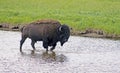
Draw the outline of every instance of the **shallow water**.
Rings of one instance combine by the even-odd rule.
[[[21,54],[19,51],[19,42],[21,38],[21,33],[19,32],[1,31],[0,32],[0,73],[120,73],[120,41],[118,40],[103,39],[97,38],[93,38],[81,37],[71,36],[68,42],[62,47],[61,48],[60,43],[58,43],[56,49],[55,48],[54,52],[50,52],[46,53],[44,48],[42,46],[42,42],[38,42],[35,44],[36,48],[36,50],[34,54],[31,53],[32,48],[30,44],[31,44],[31,40],[29,39],[26,40],[23,46],[23,52],[25,53]]]

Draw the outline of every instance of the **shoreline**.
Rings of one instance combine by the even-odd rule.
[[[80,36],[85,37],[98,38],[102,38],[115,39],[120,39],[120,35],[111,34],[107,34],[103,31],[101,30],[87,29],[83,31],[71,31],[71,35]]]
[[[120,35],[111,34],[107,34],[103,31],[101,30],[87,29],[83,31],[78,31],[71,29],[71,35],[78,36],[86,37],[99,38],[105,38],[116,39],[120,39]],[[13,26],[15,25],[4,24],[0,24],[0,30],[9,31],[16,31],[20,32],[20,29],[24,26],[22,25],[17,25]]]

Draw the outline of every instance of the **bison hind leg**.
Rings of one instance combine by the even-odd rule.
[[[22,46],[26,39],[26,37],[22,37],[22,38],[20,42],[20,51],[22,54]]]

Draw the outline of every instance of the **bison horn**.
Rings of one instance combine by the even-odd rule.
[[[62,26],[60,26],[59,29],[59,31],[62,31]]]

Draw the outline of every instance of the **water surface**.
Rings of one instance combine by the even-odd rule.
[[[38,42],[35,44],[36,48],[36,50],[34,54],[31,53],[32,48],[30,44],[31,44],[31,40],[29,39],[26,40],[23,46],[23,52],[25,53],[21,54],[19,51],[19,44],[21,37],[21,33],[19,32],[4,31],[0,31],[0,73],[120,73],[120,41],[118,40],[114,40],[97,38],[93,38],[81,37],[71,36],[68,42],[62,47],[61,48],[60,43],[58,43],[56,49],[55,48],[54,52],[50,52],[46,53],[44,48],[42,46],[42,42]]]

